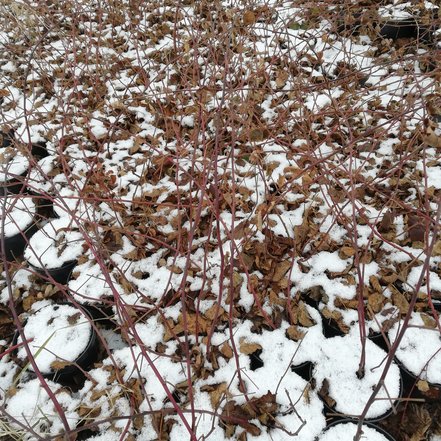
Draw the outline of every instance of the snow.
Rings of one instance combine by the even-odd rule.
[[[60,315],[47,325],[49,303],[69,297],[83,304],[105,305],[112,311],[113,329],[103,329],[103,323],[96,324],[110,351],[100,351],[100,363],[90,369],[75,393],[49,382],[68,410],[74,428],[80,421],[79,410],[91,409],[91,416],[80,416],[97,430],[94,441],[114,441],[132,437],[147,440],[169,437],[173,441],[190,437],[169,399],[172,393],[198,438],[222,440],[228,436],[219,419],[226,404],[234,400],[237,406],[246,406],[247,400],[274,393],[278,410],[269,424],[263,418],[250,418],[260,434],[248,439],[285,441],[290,431],[301,441],[339,439],[336,429],[325,432],[324,404],[318,393],[326,378],[331,396],[338,401],[336,411],[354,416],[362,412],[384,368],[385,352],[370,341],[366,342],[366,371],[363,380],[356,377],[361,349],[358,331],[360,317],[357,309],[359,292],[366,293],[366,329],[385,326],[396,316],[395,287],[410,295],[424,269],[426,276],[419,294],[441,292],[439,248],[429,257],[429,269],[423,268],[427,247],[407,240],[410,212],[435,220],[441,186],[439,149],[424,142],[424,131],[428,123],[438,137],[440,124],[429,118],[429,94],[439,94],[434,74],[422,68],[430,49],[421,44],[412,53],[401,44],[376,36],[376,29],[359,29],[361,35],[336,32],[340,2],[331,3],[323,15],[317,4],[294,7],[293,2],[275,0],[255,3],[223,0],[218,4],[191,2],[177,9],[170,3],[159,7],[144,1],[138,11],[128,11],[129,0],[123,0],[119,9],[91,8],[76,1],[75,15],[52,1],[53,22],[64,28],[44,34],[42,25],[20,38],[12,21],[0,16],[0,41],[11,50],[0,52],[1,129],[13,127],[21,143],[46,141],[50,155],[44,159],[31,158],[25,149],[3,150],[1,181],[7,172],[25,173],[30,188],[53,199],[55,219],[37,215],[39,231],[30,240],[24,258],[4,267],[0,283],[2,305],[10,305],[13,299],[19,312],[39,369],[48,371],[55,357],[77,357],[90,337],[90,324],[70,326],[67,318],[76,310],[60,307]],[[36,380],[30,380],[29,366],[22,376],[13,378],[21,367],[7,354],[0,359],[0,396],[12,413],[45,436],[61,436],[63,430],[50,399]],[[406,368],[440,385],[440,329],[422,329],[422,316],[414,314],[396,358],[410,365]],[[4,207],[17,206],[6,216],[5,236],[13,235],[34,221],[35,205],[26,195],[1,198]],[[390,1],[378,10],[383,21],[423,14],[426,20],[437,6],[429,2]],[[399,368],[393,362],[382,389],[371,407],[367,417],[376,418],[391,409],[386,392],[395,400],[401,395]],[[71,260],[79,261],[67,286],[53,286],[34,277],[32,267],[54,269]],[[350,330],[348,335],[325,339],[320,311],[337,315]],[[252,344],[262,348],[263,366],[251,371],[250,355],[243,349]],[[313,363],[314,388],[291,368],[306,362]],[[166,409],[163,426],[169,429],[160,435],[151,412]],[[374,293],[385,298],[373,318],[369,309]],[[298,302],[310,295],[320,293],[316,309]],[[380,227],[386,212],[395,211],[388,232]],[[296,307],[311,319],[311,326],[301,326]],[[244,437],[244,428],[234,424],[231,440]],[[76,24],[75,42],[63,31]],[[275,277],[280,265],[289,266],[282,278]],[[378,441],[383,438],[367,429],[367,438]],[[299,330],[299,342],[289,338],[289,331]],[[26,364],[23,347],[17,351],[21,364]],[[354,0],[348,3],[357,11],[365,7]],[[31,40],[41,35],[37,52]],[[250,23],[245,23],[244,12],[252,12]],[[133,418],[133,411],[146,413],[140,419]],[[390,329],[392,339],[402,321]],[[225,391],[216,403],[220,384]]]
[[[366,355],[365,374],[362,379],[357,379],[356,373],[359,366],[361,351],[358,331],[351,330],[349,334],[342,337],[337,336],[326,340],[320,347],[320,351],[314,373],[319,389],[326,378],[329,382],[329,394],[336,402],[335,410],[340,413],[350,415],[361,415],[370,397],[382,374],[387,353],[369,340],[366,341]],[[380,417],[391,409],[394,401],[400,398],[400,372],[398,366],[393,362],[386,376],[384,385],[378,394],[377,399],[368,410],[367,417],[369,419]],[[354,395],[354,381],[358,392]]]
[[[35,204],[31,198],[22,198],[11,195],[0,199],[1,208],[1,227],[5,238],[10,238],[24,231],[33,223],[36,212],[36,208]]]
[[[402,363],[405,368],[415,376],[434,384],[441,385],[441,341],[439,328],[428,328],[425,324],[421,314],[414,313],[411,319],[398,348],[396,355],[397,359]],[[391,329],[388,334],[392,344],[401,330],[401,321],[398,321]]]
[[[31,237],[29,243],[24,252],[24,256],[29,263],[37,268],[43,268],[52,269],[59,268],[66,263],[78,259],[83,253],[84,238],[82,233],[76,229],[76,223],[67,217],[52,220]]]
[[[22,175],[27,171],[29,166],[29,162],[28,158],[21,153],[10,147],[0,148],[0,182],[12,181],[18,176]]]
[[[64,427],[62,421],[55,408],[54,404],[43,387],[38,379],[34,379],[25,383],[20,384],[15,394],[6,400],[6,411],[21,425],[11,422],[12,426],[21,434],[23,440],[34,440],[33,431],[41,437],[55,436],[64,431]],[[47,386],[55,395],[56,399],[61,406],[70,428],[75,428],[80,419],[76,409],[79,404],[79,400],[74,398],[64,389],[60,385],[46,379]],[[24,431],[22,425],[33,430],[30,432]]]
[[[90,323],[84,315],[79,314],[78,310],[74,307],[66,304],[56,305],[49,304],[45,301],[43,304],[38,302],[33,305],[34,313],[29,315],[23,328],[24,336],[27,340],[32,340],[29,344],[29,348],[40,371],[46,374],[52,372],[51,364],[55,361],[63,361],[74,362],[83,353],[90,341],[92,330]],[[18,359],[27,359],[27,354],[24,347],[20,347],[17,353]],[[18,344],[22,341],[21,337],[18,337]],[[74,317],[74,323],[71,324],[72,317]]]

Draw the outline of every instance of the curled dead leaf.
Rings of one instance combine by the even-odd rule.
[[[303,331],[299,330],[297,326],[292,325],[287,329],[286,333],[288,337],[289,338],[294,341],[299,341],[303,339],[305,335],[305,334]]]
[[[243,22],[245,26],[253,25],[256,21],[256,16],[254,12],[250,10],[247,11],[246,10],[243,16]]]
[[[401,314],[405,314],[408,312],[409,308],[409,303],[405,296],[400,292],[392,285],[389,285],[389,289],[391,289],[392,293],[392,299],[393,305],[397,307],[399,310]]]
[[[53,371],[58,371],[63,369],[67,367],[67,366],[71,366],[75,364],[74,363],[69,361],[56,360],[52,362],[50,366]]]
[[[247,342],[245,337],[240,338],[240,346],[239,348],[241,353],[248,355],[252,354],[258,350],[262,350],[262,346],[260,344]]]

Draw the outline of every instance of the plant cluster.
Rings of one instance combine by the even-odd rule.
[[[441,436],[441,378],[440,311],[441,299],[441,99],[439,57],[441,34],[437,2],[370,1],[194,0],[173,1],[109,0],[56,1],[6,0],[0,6],[0,153],[2,194],[0,308],[0,410],[0,434],[18,439],[162,440],[189,439],[318,439],[327,419],[348,411],[334,402],[338,392],[331,380],[347,348],[356,348],[347,357],[355,382],[373,381],[368,397],[360,393],[361,407],[353,406],[359,440],[364,419],[383,414],[385,401],[394,413],[382,424],[398,439]],[[36,349],[23,332],[42,308],[67,301],[84,312],[100,344],[93,366],[79,368],[70,380],[57,381],[39,369],[38,355],[54,346],[45,341]],[[33,232],[20,234],[27,246],[22,255],[7,256],[8,224],[21,225],[8,206],[32,206]],[[411,390],[394,390],[400,374],[396,361],[405,361],[416,339],[427,350],[409,370],[415,377]],[[316,364],[311,377],[301,378],[294,368],[307,362]],[[49,371],[76,364],[53,354]],[[344,343],[335,358],[329,348],[331,341]],[[427,331],[428,339],[413,335],[419,330]],[[369,340],[376,333],[381,350]],[[51,272],[69,265],[68,273]]]

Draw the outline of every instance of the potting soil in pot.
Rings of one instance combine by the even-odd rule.
[[[60,364],[54,364],[54,362],[68,363],[73,362],[84,352],[88,345],[92,334],[92,326],[84,314],[74,307],[66,304],[51,304],[45,301],[33,305],[35,312],[29,316],[23,328],[26,340],[30,340],[29,347],[39,369],[44,374],[49,374],[62,367]],[[18,358],[22,359],[26,359],[27,355],[24,347],[20,347],[17,354]],[[21,344],[21,336],[16,343]]]
[[[317,441],[353,441],[355,435],[357,431],[357,424],[350,422],[346,422],[344,423],[340,423],[330,427],[321,434],[317,439]],[[363,433],[360,440],[373,441],[390,441],[390,439],[383,434],[376,430],[375,428],[363,425]]]

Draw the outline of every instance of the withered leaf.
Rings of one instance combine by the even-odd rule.
[[[420,315],[423,322],[426,327],[433,329],[435,329],[437,326],[436,322],[434,318],[424,313],[421,313]]]
[[[256,21],[256,16],[254,12],[250,10],[249,10],[245,12],[243,16],[243,22],[246,26],[254,24]]]
[[[394,215],[393,211],[389,210],[384,214],[384,215],[379,225],[378,230],[381,233],[386,233],[390,231],[394,221],[395,216]]]
[[[297,316],[298,322],[301,326],[308,327],[314,326],[316,324],[315,322],[310,315],[307,309],[306,304],[302,301],[300,301],[298,305]]]
[[[240,338],[240,352],[246,355],[248,355],[252,354],[258,350],[262,350],[262,346],[260,344],[256,343],[251,343],[246,341],[245,337]]]
[[[355,250],[353,247],[349,246],[344,246],[340,249],[339,256],[340,258],[346,259],[355,255]]]
[[[69,315],[67,318],[68,322],[70,325],[74,325],[78,323],[78,319],[81,317],[81,313],[79,312],[76,313],[72,315]]]
[[[412,242],[424,242],[425,238],[425,232],[426,230],[421,217],[411,214],[408,217],[407,227],[408,225],[408,233],[409,237]]]
[[[422,392],[427,392],[429,389],[429,385],[427,381],[423,380],[419,380],[417,383],[417,388]]]
[[[325,378],[319,391],[318,390],[318,394],[325,402],[330,408],[334,408],[336,402],[329,394],[329,383],[328,379]]]
[[[244,429],[249,433],[255,436],[260,435],[261,431],[257,426],[249,422],[251,418],[248,412],[241,406],[237,405],[234,400],[228,402],[224,407],[220,419],[221,423],[225,426],[232,425],[238,425]]]
[[[77,411],[80,417],[85,418],[91,418],[89,419],[97,418],[101,413],[101,407],[99,406],[92,408],[81,404]]]
[[[228,393],[228,384],[225,382],[212,386],[214,386],[213,391],[209,392],[211,404],[213,408],[213,409],[217,409],[220,403],[224,400]]]
[[[70,366],[74,364],[73,362],[58,360],[56,360],[52,362],[50,366],[53,371],[56,371],[61,370],[68,366]]]
[[[392,293],[392,299],[393,305],[395,305],[399,310],[401,314],[406,314],[408,311],[409,307],[409,303],[404,295],[400,292],[392,285],[389,286],[394,288],[391,289]]]
[[[231,359],[233,356],[233,351],[230,345],[229,344],[225,342],[220,348],[220,351],[222,355],[228,359]]]
[[[286,260],[277,264],[275,268],[274,275],[273,273],[272,280],[274,282],[278,282],[284,277],[287,272],[291,267],[291,262],[290,260]]]
[[[299,330],[297,326],[292,325],[287,329],[286,333],[288,337],[289,338],[294,341],[299,341],[303,339],[305,335],[305,333],[300,330]]]
[[[374,292],[374,293],[368,295],[368,303],[369,305],[372,309],[374,313],[377,313],[381,311],[386,299],[381,293]]]

